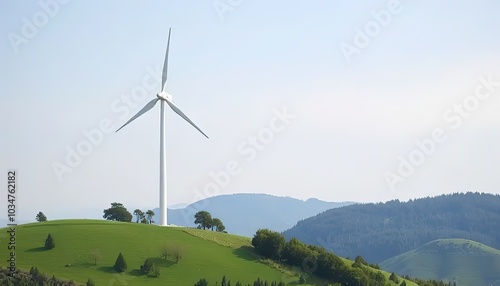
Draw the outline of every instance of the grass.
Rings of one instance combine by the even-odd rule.
[[[101,220],[59,220],[21,225],[16,228],[17,245],[16,252],[18,269],[29,270],[33,265],[46,275],[74,281],[83,285],[89,277],[98,285],[192,285],[201,278],[206,278],[213,285],[219,284],[224,274],[234,285],[238,280],[245,285],[259,278],[270,281],[283,281],[290,285],[296,285],[302,270],[296,267],[291,267],[268,260],[260,259],[254,252],[250,238],[205,230],[177,227],[161,227],[153,225],[113,222]],[[160,267],[160,278],[152,278],[141,275],[139,269],[147,258],[152,258]],[[161,258],[161,249],[165,247],[179,248],[182,254],[181,260],[177,264],[171,256],[167,261]],[[121,251],[129,268],[123,273],[116,273],[112,266]],[[51,250],[46,250],[42,247],[49,232],[53,236],[56,246]],[[325,280],[308,274],[307,281],[313,285],[324,285]],[[95,266],[91,253],[97,250],[101,254]],[[0,266],[6,267],[6,259],[0,259]],[[347,265],[352,265],[352,261],[343,259]],[[2,241],[2,249],[6,249],[6,242]],[[385,276],[389,277],[389,273],[382,271]],[[3,228],[0,233],[6,233]],[[6,252],[3,256],[8,257]]]
[[[500,250],[495,249],[480,243],[471,240],[461,239],[440,239],[428,243],[415,250],[407,252],[385,261],[381,264],[382,268],[393,271],[400,274],[407,274],[411,276],[428,279],[437,279],[451,281],[455,278],[457,285],[488,285],[496,283],[500,283]]]
[[[250,238],[241,236],[224,234],[225,233],[220,233],[209,231],[199,229],[189,228],[183,228],[183,231],[189,234],[202,239],[214,242],[220,245],[230,247],[235,249],[243,247],[252,247]]]
[[[97,285],[175,285],[192,285],[201,278],[205,278],[213,285],[225,275],[235,284],[236,280],[245,283],[252,283],[257,277],[271,281],[291,281],[297,278],[259,262],[250,245],[249,239],[228,234],[191,229],[151,225],[93,220],[61,220],[17,226],[17,267],[26,270],[34,266],[47,275],[83,283],[89,278],[93,279]],[[160,266],[160,278],[151,278],[140,275],[139,268],[147,258],[156,258]],[[160,250],[164,245],[177,246],[182,250],[182,258],[179,263],[160,259]],[[128,267],[125,273],[115,273],[112,267],[120,251],[125,257]],[[43,250],[44,241],[49,233],[54,237],[56,247],[51,250]],[[95,265],[90,253],[97,248],[102,256]],[[6,268],[6,259],[1,259],[0,265]],[[2,249],[6,249],[5,241],[3,241]],[[7,253],[3,252],[3,257],[7,257]]]

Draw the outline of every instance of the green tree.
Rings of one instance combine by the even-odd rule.
[[[141,273],[147,275],[151,277],[159,277],[160,274],[158,265],[151,259],[147,258],[144,263],[140,268]]]
[[[406,281],[407,280],[403,280],[401,284],[399,285],[402,286],[407,286]]]
[[[120,272],[120,273],[125,271],[127,269],[127,265],[125,260],[121,252],[120,252],[113,267],[115,271]]]
[[[285,244],[285,238],[280,233],[266,229],[259,229],[254,236],[252,240],[252,245],[254,246],[257,253],[265,257],[270,258],[275,260],[279,260],[283,251]]]
[[[217,232],[221,232],[225,230],[225,227],[222,222],[219,218],[213,218],[212,223],[212,231],[214,226],[215,227]]]
[[[399,279],[393,271],[388,279],[396,283],[397,284],[399,284]]]
[[[43,214],[44,213],[40,211],[36,216],[36,221],[41,222],[47,221],[47,217]]]
[[[153,217],[155,214],[152,210],[148,210],[146,213],[148,223],[151,224],[153,224],[154,223],[153,218]]]
[[[203,228],[204,230],[211,227],[213,223],[212,218],[210,213],[206,211],[199,211],[194,215],[195,219],[194,223],[197,224]]]
[[[45,249],[49,250],[54,248],[55,246],[55,242],[52,236],[50,235],[52,234],[48,234],[48,235],[45,241]]]
[[[227,286],[227,283],[225,275],[222,277],[221,284],[221,286]]]
[[[160,271],[159,266],[155,263],[153,263],[153,264],[150,271],[149,270],[148,276],[157,278],[158,277],[160,276]]]
[[[208,281],[204,278],[202,279],[200,279],[196,284],[195,282],[194,286],[208,286]]]
[[[301,273],[299,280],[299,284],[305,284],[306,283],[306,279],[304,275],[302,274]]]
[[[131,222],[132,218],[132,214],[129,212],[127,210],[123,205],[124,204],[113,202],[115,203],[111,203],[111,207],[108,209],[106,209],[102,212],[104,212],[103,218],[114,221]]]
[[[95,286],[95,284],[93,280],[89,278],[87,282],[86,281],[86,286]]]
[[[133,214],[136,216],[136,221],[137,223],[141,222],[144,217],[144,213],[139,209],[135,209]]]
[[[150,271],[154,263],[152,259],[149,258],[145,260],[144,264],[140,266],[140,270],[142,274],[148,274]]]

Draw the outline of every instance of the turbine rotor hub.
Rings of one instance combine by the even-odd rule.
[[[163,91],[159,93],[158,92],[157,97],[160,99],[172,101],[172,95],[164,91]]]

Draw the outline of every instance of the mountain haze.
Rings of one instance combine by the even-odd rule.
[[[289,197],[281,197],[264,194],[235,194],[231,195],[223,195],[207,198],[191,204],[184,208],[178,209],[168,209],[168,223],[181,226],[195,226],[194,221],[194,214],[202,210],[210,212],[212,216],[221,219],[229,233],[250,237],[252,237],[259,228],[268,228],[275,231],[281,232],[295,225],[299,220],[307,218],[329,209],[335,208],[352,204],[352,202],[327,202],[316,199],[309,199],[305,201]],[[156,215],[155,221],[158,220],[159,209],[155,207],[154,211]]]

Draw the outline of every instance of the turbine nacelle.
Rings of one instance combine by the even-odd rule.
[[[157,96],[159,99],[164,100],[172,101],[172,95],[164,91],[163,91],[159,93],[158,92]]]

